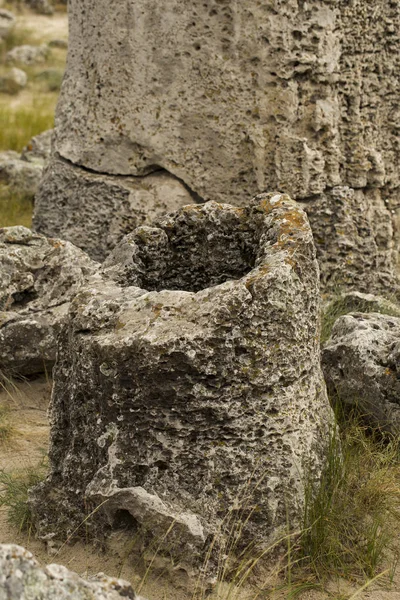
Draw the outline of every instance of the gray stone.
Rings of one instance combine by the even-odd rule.
[[[284,194],[260,195],[243,208],[214,203],[187,206],[127,235],[102,266],[102,270],[76,297],[70,307],[68,326],[61,333],[51,410],[50,477],[32,492],[31,504],[39,537],[64,536],[75,529],[90,508],[99,507],[86,523],[88,535],[103,536],[120,526],[156,539],[160,554],[172,554],[182,565],[201,563],[214,534],[218,544],[228,543],[233,525],[244,521],[238,548],[251,542],[264,547],[286,530],[287,520],[295,528],[302,516],[306,475],[320,476],[332,416],[320,367],[318,334],[319,324],[319,274],[310,227],[305,213]]]
[[[13,95],[18,93],[18,92],[26,87],[27,83],[27,77],[26,73],[22,70],[17,68],[13,68],[8,71],[0,76],[0,92],[9,94]]]
[[[14,14],[8,10],[0,8],[0,41],[6,38],[14,27],[16,22],[16,18]]]
[[[56,354],[56,340],[70,302],[81,286],[99,266],[93,262],[80,250],[68,242],[55,239],[48,239],[23,227],[0,228],[0,371],[22,375],[28,375],[50,369],[54,363]]]
[[[239,205],[256,193],[274,188],[310,203],[309,213],[317,224],[321,208],[324,223],[317,226],[316,233],[326,229],[321,261],[324,287],[339,273],[334,251],[337,247],[346,263],[348,251],[352,267],[345,269],[343,286],[352,289],[365,274],[378,291],[388,280],[387,274],[398,271],[400,241],[399,98],[400,14],[397,1],[273,0],[275,2],[210,0],[201,3],[182,0],[122,0],[110,15],[109,0],[70,0],[70,40],[68,66],[57,112],[55,147],[59,155],[73,163],[104,174],[143,176],[160,167],[181,179],[199,198]],[[356,190],[347,196],[345,213],[340,200],[340,218],[336,213],[334,188],[340,186]],[[372,242],[366,260],[354,255],[360,251],[360,236]],[[357,229],[360,204],[365,208],[363,231]],[[341,239],[343,227],[357,238]],[[51,207],[51,221],[57,220],[58,205]],[[50,212],[41,215],[38,207],[39,229]],[[356,226],[350,232],[349,220]],[[325,249],[333,261],[326,260]],[[69,239],[69,230],[61,234]]]
[[[193,202],[193,198],[181,182],[174,177],[162,171],[142,178],[105,176],[80,169],[60,159],[54,159],[45,172],[35,203],[34,228],[46,235],[54,235],[65,238],[86,251],[95,259],[100,260],[104,259],[124,235],[138,226],[149,222],[158,216]]]
[[[51,153],[52,138],[54,133],[53,128],[37,135],[32,138],[28,144],[24,147],[20,159],[33,163],[39,164],[45,166],[50,159]]]
[[[33,198],[38,190],[43,171],[43,165],[19,159],[11,159],[4,157],[0,154],[0,183],[10,186],[15,192],[24,196]]]
[[[120,579],[108,577],[102,573],[88,579],[83,579],[77,574],[60,565],[52,564],[41,567],[30,552],[20,546],[13,544],[2,544],[0,548],[0,600],[71,600],[119,600],[123,599],[138,600],[146,600],[137,596],[129,583]]]
[[[49,57],[50,51],[46,43],[39,46],[25,45],[15,47],[6,54],[6,63],[16,64],[33,65],[40,64],[46,62],[47,58]]]
[[[308,215],[312,228],[321,270],[321,286],[326,293],[335,293],[339,290],[356,290],[364,292],[385,293],[389,292],[400,294],[396,260],[395,232],[390,213],[383,200],[380,190],[373,188],[366,190],[356,190],[346,187],[336,187],[302,204]]]
[[[384,430],[396,433],[400,432],[400,317],[374,313],[352,313],[339,318],[334,325],[331,337],[323,349],[322,361],[325,378],[331,397],[347,407],[356,408],[369,423]]]

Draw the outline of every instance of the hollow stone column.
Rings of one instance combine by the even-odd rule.
[[[306,477],[319,477],[332,417],[319,364],[319,274],[310,227],[305,213],[285,195],[259,195],[244,209],[216,203],[188,206],[160,220],[152,227],[140,227],[123,240],[104,264],[101,277],[97,275],[72,303],[69,324],[61,336],[51,410],[51,470],[48,480],[33,492],[32,503],[39,535],[65,535],[79,525],[88,510],[101,505],[87,525],[102,535],[118,527],[140,528],[160,540],[174,522],[165,546],[183,562],[196,563],[205,552],[213,534],[224,535],[228,523],[244,521],[240,548],[251,541],[264,546],[288,525],[295,527],[301,519]]]

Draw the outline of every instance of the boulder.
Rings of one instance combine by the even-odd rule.
[[[233,526],[243,527],[237,548],[248,547],[249,542],[263,547],[279,537],[289,524],[294,528],[301,522],[307,477],[320,477],[332,416],[320,367],[318,334],[319,326],[319,274],[310,227],[305,213],[284,194],[259,195],[244,208],[215,203],[187,206],[127,235],[102,266],[102,274],[82,290],[71,303],[68,326],[61,333],[51,410],[50,473],[47,480],[32,491],[30,503],[39,537],[62,537],[76,529],[90,510],[97,508],[86,522],[88,535],[102,536],[121,527],[157,540],[160,555],[165,552],[184,565],[202,563],[212,537],[216,535],[215,547],[230,541]]]
[[[6,38],[14,27],[16,22],[16,18],[14,14],[8,10],[0,8],[0,41]]]
[[[322,355],[323,369],[330,396],[346,408],[357,409],[366,420],[375,427],[398,434],[400,430],[400,317],[375,313],[359,313],[355,312],[338,318],[333,328],[331,337],[324,347]]]
[[[33,137],[27,145],[22,149],[21,159],[28,162],[44,166],[50,159],[51,154],[52,138],[54,133],[53,129],[43,132]]]
[[[17,68],[13,68],[4,73],[0,77],[0,92],[9,94],[13,95],[18,93],[18,92],[26,87],[27,83],[27,77],[26,73],[22,70]]]
[[[146,600],[137,596],[129,583],[120,579],[108,577],[102,573],[88,579],[83,579],[77,574],[60,565],[51,564],[42,568],[30,552],[20,546],[13,544],[1,544],[0,549],[0,600],[42,600],[68,600],[72,598],[76,600]]]
[[[43,171],[43,165],[37,163],[29,162],[19,159],[21,158],[13,159],[7,158],[7,154],[3,155],[1,152],[0,157],[0,183],[8,186],[11,188],[17,193],[27,197],[34,197],[39,187]]]
[[[10,64],[23,64],[29,66],[44,63],[48,58],[50,51],[46,43],[39,46],[25,45],[15,47],[6,53],[6,62]]]
[[[99,266],[71,243],[55,239],[48,239],[21,226],[0,228],[0,371],[21,375],[30,375],[52,368],[56,355],[56,339],[68,309],[69,303],[81,286]]]
[[[34,228],[45,234],[51,231],[53,236],[61,231],[70,241],[84,250],[96,260],[104,259],[124,235],[132,231],[135,227],[149,222],[156,217],[185,205],[194,202],[191,194],[178,179],[162,171],[140,178],[107,176],[90,172],[76,167],[61,159],[53,160],[45,172],[35,201]]]

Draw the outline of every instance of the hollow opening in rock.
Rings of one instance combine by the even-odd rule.
[[[213,209],[204,210],[200,207],[181,212],[175,220],[163,224],[158,228],[147,228],[147,235],[143,235],[144,231],[136,237],[135,241],[139,251],[138,257],[140,265],[139,286],[149,291],[176,290],[195,292],[218,285],[227,281],[240,279],[254,268],[258,253],[261,231],[261,216],[253,215],[249,219],[245,210],[216,204]]]
[[[137,531],[139,527],[138,521],[136,520],[128,510],[124,509],[117,509],[113,516],[112,525],[112,530],[122,530],[126,531],[128,530],[133,531]]]

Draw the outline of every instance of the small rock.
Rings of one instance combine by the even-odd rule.
[[[338,318],[332,329],[332,335],[323,349],[322,358],[323,369],[329,393],[333,399],[350,408],[357,408],[367,421],[374,426],[387,431],[399,433],[400,429],[400,318],[379,313],[352,313]]]
[[[60,240],[48,239],[21,226],[0,229],[0,370],[26,375],[42,372],[47,368],[51,368],[55,360],[57,336],[72,297],[76,294],[83,282],[97,270],[98,265],[89,259],[87,255],[71,244]]]
[[[8,35],[15,25],[16,19],[15,15],[11,12],[5,9],[0,9],[0,40],[5,39]]]
[[[108,577],[102,573],[84,580],[76,573],[69,570],[64,566],[53,564],[41,567],[30,552],[20,546],[13,544],[2,544],[0,548],[0,600],[56,600],[68,600],[72,598],[78,600],[140,600],[129,583],[120,579]]]
[[[50,50],[46,44],[42,44],[41,46],[24,45],[15,47],[7,53],[6,58],[6,63],[19,63],[27,65],[31,65],[40,64],[45,62],[49,56]]]
[[[34,197],[38,189],[42,177],[43,165],[38,164],[24,160],[18,159],[10,159],[0,162],[0,182],[11,187],[15,192],[28,197]]]
[[[21,90],[26,87],[28,78],[26,74],[23,70],[16,68],[12,68],[7,72],[0,76],[0,92],[9,94],[13,95],[18,93]]]
[[[33,163],[39,164],[43,166],[50,160],[51,153],[52,141],[54,130],[52,129],[44,132],[32,138],[28,144],[24,147],[20,159]]]

